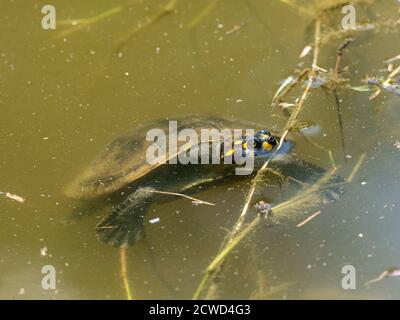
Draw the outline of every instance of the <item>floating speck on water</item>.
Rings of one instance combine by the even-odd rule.
[[[148,221],[152,224],[158,223],[160,221],[160,217],[159,219],[158,217],[150,220]]]
[[[366,183],[368,182],[363,181],[359,184],[364,185],[368,184]]]
[[[47,256],[48,252],[48,248],[46,246],[40,249],[40,255],[43,256]]]
[[[18,292],[19,295],[21,295],[25,294],[25,289],[24,288],[20,288]]]
[[[361,233],[359,233],[358,236],[359,238],[363,238],[364,235]]]
[[[345,158],[348,159],[352,159],[352,156],[350,155],[346,155]]]

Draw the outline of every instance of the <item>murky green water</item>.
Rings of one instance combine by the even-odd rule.
[[[0,191],[8,191],[27,198],[23,204],[0,197],[0,299],[24,298],[125,299],[125,293],[120,276],[119,250],[97,241],[94,227],[107,212],[106,208],[71,225],[62,223],[76,204],[63,195],[63,188],[114,138],[143,122],[163,117],[210,113],[265,122],[268,128],[282,128],[286,121],[271,115],[270,102],[280,83],[297,68],[301,69],[310,64],[310,57],[299,60],[299,54],[312,40],[312,22],[278,1],[246,0],[217,1],[215,8],[190,32],[187,25],[212,1],[178,1],[175,11],[144,28],[125,44],[118,59],[112,55],[116,41],[146,18],[154,16],[167,1],[146,0],[138,1],[53,1],[59,20],[94,16],[119,5],[125,6],[121,12],[64,37],[56,37],[68,27],[58,25],[56,30],[44,31],[41,27],[43,1],[4,0],[1,5],[0,36]],[[261,228],[235,250],[225,269],[220,298],[386,298],[400,298],[400,279],[389,278],[367,289],[363,284],[389,267],[400,265],[399,200],[400,153],[395,144],[400,138],[400,98],[386,93],[372,101],[367,100],[370,93],[340,90],[346,152],[352,159],[344,160],[333,95],[314,89],[299,118],[319,123],[322,132],[310,139],[333,152],[341,174],[347,175],[362,153],[367,152],[367,160],[338,203],[321,209],[323,213],[302,228],[296,228],[293,222],[270,228]],[[226,233],[238,217],[249,185],[248,179],[197,194],[201,199],[216,203],[216,207],[194,206],[184,199],[152,207],[149,217],[160,217],[160,223],[146,226],[147,240],[128,249],[128,275],[134,298],[191,298],[207,265],[216,253]],[[376,73],[385,67],[382,61],[400,54],[399,33],[381,31],[360,33],[343,59],[343,65],[349,65],[352,85],[362,85],[361,80],[367,73]],[[357,7],[360,19],[396,17],[399,6],[395,1],[379,1],[367,8]],[[329,166],[329,157],[296,135],[297,148],[301,157],[324,167]],[[49,264],[57,269],[57,291],[41,289],[42,267]],[[338,41],[332,41],[322,47],[319,66],[333,69]],[[357,270],[357,290],[343,290],[341,268],[349,263]],[[236,25],[240,30],[231,32]]]

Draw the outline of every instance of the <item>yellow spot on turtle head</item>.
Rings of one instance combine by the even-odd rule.
[[[263,142],[263,143],[262,145],[265,150],[270,151],[272,150],[273,146],[272,144],[271,146],[271,144],[267,142]]]

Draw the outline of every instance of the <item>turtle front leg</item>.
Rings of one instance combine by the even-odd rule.
[[[138,189],[127,197],[123,202],[112,209],[112,213],[105,218],[97,225],[96,229],[99,239],[104,242],[112,244],[116,247],[126,247],[132,245],[144,237],[144,220],[146,212],[151,204],[158,195],[152,191],[156,190],[148,186]]]

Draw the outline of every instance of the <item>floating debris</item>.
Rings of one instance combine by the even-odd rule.
[[[149,219],[149,223],[154,224],[159,222],[160,220],[160,218],[158,217],[150,220]]]
[[[22,203],[26,201],[26,199],[20,196],[7,192],[0,192],[0,195],[3,195],[8,198],[18,202]]]
[[[306,224],[313,219],[318,216],[321,212],[320,210],[316,212],[307,218],[303,221],[296,225],[296,227],[301,227]]]
[[[381,275],[376,278],[369,281],[365,283],[365,286],[368,286],[374,283],[375,283],[379,282],[388,277],[396,277],[400,276],[400,268],[396,267],[394,268],[390,268],[384,271]]]
[[[48,249],[46,246],[40,249],[40,255],[43,256],[47,256],[48,254]]]
[[[367,92],[371,91],[371,87],[367,85],[363,86],[350,86],[349,88],[355,91],[362,92]]]
[[[299,58],[303,58],[305,57],[311,52],[312,48],[312,47],[308,45],[309,46],[304,47],[304,48],[299,57]]]
[[[226,31],[226,35],[229,35],[235,33],[239,31],[247,24],[243,23],[239,24],[241,25],[236,25],[231,28],[230,30]]]
[[[290,76],[283,81],[278,89],[275,94],[272,100],[272,101],[276,101],[276,100],[288,86],[292,85],[295,81],[295,78],[292,76]]]
[[[378,87],[382,90],[386,92],[393,93],[398,96],[400,96],[400,84],[398,81],[391,83],[383,82],[383,83],[376,79],[368,79],[367,82],[369,84],[374,85]]]
[[[391,64],[396,61],[399,60],[400,60],[400,54],[392,58],[388,59],[384,61],[382,62],[386,64]]]

